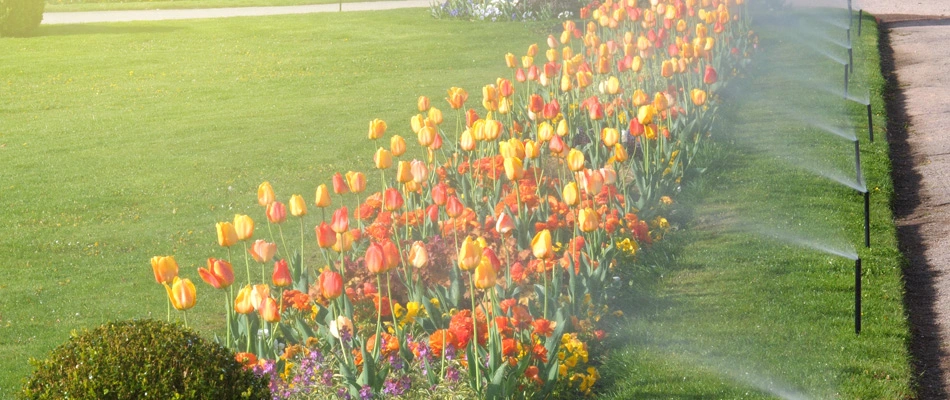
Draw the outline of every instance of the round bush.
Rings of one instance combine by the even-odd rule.
[[[0,0],[0,36],[23,36],[27,35],[37,28],[42,20],[45,4],[45,0]]]
[[[37,399],[270,399],[268,380],[244,369],[234,358],[234,354],[226,348],[202,338],[191,331],[164,322],[152,320],[110,322],[95,329],[73,334],[69,341],[53,350],[48,358],[41,361],[31,360],[36,369],[20,393],[22,398]]]

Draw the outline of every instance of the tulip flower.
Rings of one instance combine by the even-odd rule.
[[[249,239],[253,236],[254,228],[254,221],[250,217],[246,215],[236,214],[234,218],[233,226],[238,240],[245,240]]]
[[[320,184],[316,190],[315,201],[315,205],[318,207],[323,208],[327,207],[331,204],[328,190],[326,184]]]
[[[599,225],[599,217],[595,211],[591,207],[587,207],[579,211],[578,220],[578,224],[580,228],[583,232],[591,232],[597,230]]]
[[[277,247],[276,243],[270,243],[264,240],[259,239],[253,243],[249,250],[254,260],[260,263],[265,263],[272,260],[277,251]]]
[[[550,151],[556,155],[560,155],[566,150],[566,146],[564,142],[560,136],[554,136],[550,141],[548,147]]]
[[[264,321],[271,323],[275,323],[281,321],[280,308],[277,302],[274,298],[268,296],[261,304],[258,310],[261,317]]]
[[[351,251],[354,239],[354,235],[349,231],[344,233],[340,233],[336,234],[336,240],[332,247],[333,250],[339,253],[346,251]]]
[[[474,240],[472,240],[470,236],[467,236],[460,247],[458,258],[458,264],[460,269],[468,271],[474,269],[481,262],[482,254],[482,248],[478,242]]]
[[[614,128],[607,127],[602,129],[601,135],[601,139],[605,146],[610,147],[619,142],[620,138],[620,134],[618,130]]]
[[[372,274],[379,274],[387,271],[387,265],[383,248],[379,243],[371,243],[364,254],[364,263],[368,271]]]
[[[341,296],[343,292],[343,280],[342,275],[337,272],[332,270],[328,267],[325,267],[323,271],[318,278],[318,283],[320,291],[323,297],[329,300],[335,299]]]
[[[249,314],[255,310],[253,303],[251,302],[252,288],[249,284],[239,291],[235,299],[234,309],[236,313],[243,314]]]
[[[555,134],[555,129],[549,122],[545,121],[538,124],[537,132],[538,136],[538,141],[543,143],[551,140]]]
[[[412,160],[410,164],[410,173],[412,177],[412,181],[420,184],[427,181],[428,177],[428,169],[425,163],[421,161],[417,160]]]
[[[178,275],[178,264],[172,256],[156,256],[151,258],[151,264],[156,282],[160,284],[166,284],[173,281]]]
[[[426,126],[421,128],[417,133],[417,139],[420,145],[424,147],[431,147],[436,140],[438,136],[437,130],[435,128]]]
[[[364,191],[366,187],[366,179],[365,175],[361,172],[348,171],[345,175],[345,179],[348,187],[348,190],[353,193],[360,193]]]
[[[504,235],[510,232],[515,229],[515,225],[514,220],[505,212],[499,213],[499,215],[495,224],[495,229],[499,234]]]
[[[166,283],[164,283],[166,290],[173,307],[183,311],[192,308],[196,302],[196,289],[192,282],[188,279],[181,279],[176,276],[171,286]]]
[[[340,195],[346,194],[348,191],[348,187],[344,178],[341,173],[338,172],[333,175],[332,180],[333,189],[335,194]]]
[[[223,247],[229,247],[237,243],[238,239],[234,226],[231,222],[220,222],[216,224],[216,229],[218,240],[218,244]]]
[[[465,129],[462,133],[459,140],[459,145],[462,150],[467,151],[473,151],[476,146],[476,141],[470,129]]]
[[[406,183],[412,181],[413,179],[411,171],[411,166],[410,162],[406,161],[399,161],[397,164],[396,182],[401,183]]]
[[[452,109],[459,109],[463,107],[468,97],[468,93],[463,89],[457,87],[453,87],[448,90],[448,96],[446,99]]]
[[[614,168],[609,165],[599,170],[604,179],[604,184],[611,185],[615,184],[617,180],[617,174]]]
[[[289,203],[291,216],[292,215],[296,217],[301,217],[307,214],[306,204],[301,195],[295,194],[291,196]]]
[[[448,198],[446,205],[446,212],[451,218],[455,218],[459,216],[464,212],[465,208],[457,196],[453,195]]]
[[[540,145],[533,141],[529,139],[524,142],[525,157],[529,159],[537,159],[540,155]]]
[[[496,272],[492,265],[491,260],[487,257],[481,257],[481,262],[475,267],[474,274],[474,286],[479,289],[488,289],[494,287],[496,282]]]
[[[568,154],[567,159],[568,166],[571,171],[575,172],[580,171],[584,169],[585,157],[583,153],[579,150],[575,149],[571,149]]]
[[[620,91],[620,82],[618,78],[614,76],[610,76],[607,81],[606,88],[607,93],[614,95],[618,94]]]
[[[274,263],[274,270],[272,274],[272,281],[276,287],[281,287],[290,286],[293,282],[291,274],[289,270],[287,261],[285,259],[281,259]]]
[[[544,107],[544,99],[540,95],[536,94],[532,94],[529,98],[529,102],[528,107],[529,111],[537,114],[542,112]]]
[[[416,241],[411,245],[408,256],[409,264],[416,268],[423,268],[428,265],[429,261],[429,255],[424,243],[421,241]]]
[[[705,84],[715,84],[718,80],[718,75],[715,69],[711,65],[707,65],[705,71],[703,80]]]
[[[445,183],[440,182],[433,187],[431,191],[432,200],[435,204],[439,206],[445,206],[448,200],[448,188]]]
[[[628,158],[628,154],[625,147],[620,144],[616,144],[614,147],[614,155],[613,157],[615,161],[620,162],[625,162]]]
[[[231,264],[224,260],[212,258],[208,258],[207,263],[207,269],[199,267],[198,272],[201,278],[208,284],[217,289],[222,289],[226,288],[232,284],[234,280],[234,273]]]
[[[696,88],[690,91],[690,97],[694,105],[701,106],[705,104],[707,100],[707,94],[704,90]]]
[[[275,224],[279,224],[283,223],[286,219],[286,206],[282,203],[278,201],[274,201],[266,206],[266,215],[269,222]]]
[[[552,120],[560,114],[560,106],[557,100],[553,100],[549,103],[545,104],[543,111],[542,109],[542,117],[548,120]]]
[[[422,114],[418,114],[410,118],[410,125],[411,129],[414,133],[418,133],[425,125],[425,119]]]
[[[258,192],[258,199],[259,205],[266,207],[272,202],[275,201],[275,194],[273,188],[269,182],[266,181],[259,185]]]
[[[505,59],[507,68],[513,68],[511,69],[517,68],[517,64],[515,55],[509,52],[509,53],[505,54]]]
[[[657,112],[662,112],[668,108],[669,102],[665,94],[661,92],[657,92],[655,95],[653,103],[652,103]]]
[[[668,78],[672,77],[674,70],[673,64],[671,60],[664,60],[661,65],[661,75],[666,78]]]
[[[336,232],[334,232],[330,225],[325,222],[321,222],[315,229],[318,246],[325,249],[330,248],[336,243]]]
[[[527,80],[524,69],[520,68],[519,67],[516,71],[515,76],[516,81],[523,83]]]
[[[387,125],[386,122],[380,119],[375,119],[370,121],[369,125],[368,138],[374,140],[381,138],[384,134],[387,129]]]
[[[349,228],[349,224],[348,209],[344,206],[334,212],[332,216],[331,225],[332,230],[338,234],[346,232]]]
[[[535,257],[539,259],[546,259],[554,257],[551,232],[549,230],[545,229],[535,235],[531,242],[532,251]]]
[[[250,295],[250,301],[253,306],[254,310],[259,310],[264,300],[270,296],[270,286],[266,284],[259,284],[257,285],[253,285]]]
[[[385,270],[384,272],[396,267],[401,263],[400,254],[398,248],[391,240],[387,240],[381,244],[384,256]]]
[[[512,181],[516,181],[520,179],[524,176],[524,172],[522,160],[516,157],[510,158],[504,158],[504,168],[507,178]]]
[[[657,110],[652,104],[639,107],[637,113],[637,119],[640,124],[646,126],[652,122]]]
[[[380,146],[374,155],[374,162],[377,169],[389,169],[392,165],[392,156],[391,152],[381,147]]]
[[[598,195],[601,191],[604,183],[604,179],[599,170],[586,169],[582,173],[584,188],[590,196],[594,196]]]
[[[417,108],[419,112],[426,112],[430,107],[430,101],[428,97],[424,96],[420,96],[417,101]]]
[[[579,202],[579,191],[577,186],[575,182],[569,182],[562,190],[562,201],[569,206],[576,206]]]
[[[428,206],[425,210],[425,215],[433,224],[438,222],[439,212],[439,207],[436,203]]]
[[[390,141],[390,150],[393,156],[398,157],[405,153],[406,149],[406,143],[404,139],[399,135],[394,135]]]
[[[404,203],[402,196],[398,190],[393,188],[389,188],[385,190],[383,198],[383,207],[388,211],[395,211],[400,209],[403,207]]]

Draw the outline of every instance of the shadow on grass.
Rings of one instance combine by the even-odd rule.
[[[64,24],[62,25],[42,25],[33,33],[32,37],[70,36],[81,35],[99,35],[122,34],[153,33],[166,33],[176,31],[182,28],[176,27],[157,25],[129,24],[117,25],[83,24]]]
[[[922,176],[913,168],[916,163],[908,141],[906,100],[897,80],[894,55],[890,42],[890,23],[882,28],[879,43],[882,71],[886,80],[885,95],[887,115],[887,137],[891,151],[892,177],[895,187],[892,205],[897,222],[897,232],[900,250],[906,258],[904,269],[904,305],[911,328],[910,351],[913,358],[913,384],[919,399],[944,399],[949,396],[942,382],[946,373],[940,361],[947,355],[941,348],[936,311],[935,269],[925,258],[926,247],[923,241],[920,230],[922,221],[913,219],[915,211],[921,204],[920,193]]]

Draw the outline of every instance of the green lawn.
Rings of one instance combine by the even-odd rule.
[[[727,104],[717,141],[705,162],[712,170],[685,187],[681,212],[689,217],[677,219],[686,230],[677,234],[673,265],[666,270],[656,295],[631,305],[636,316],[615,340],[621,349],[608,355],[604,369],[615,373],[604,381],[611,398],[870,398],[893,399],[913,397],[908,349],[909,332],[902,305],[901,264],[889,203],[893,193],[884,124],[881,77],[873,17],[864,21],[863,36],[854,41],[856,66],[850,90],[862,97],[870,87],[876,127],[876,142],[869,145],[865,107],[841,99],[842,66],[809,48],[817,43],[798,40],[803,31],[844,36],[844,31],[822,23],[802,23],[795,31],[793,18],[759,16],[760,53],[756,65],[724,95]],[[813,166],[854,179],[854,146],[846,140],[810,126],[809,120],[841,126],[849,122],[860,139],[863,169],[871,192],[871,249],[863,248],[863,200],[856,191],[807,170]],[[863,330],[859,337],[853,331],[853,261],[770,238],[761,231],[797,236],[847,250],[851,243],[864,260]]]
[[[417,10],[143,23],[43,26],[34,38],[0,40],[0,169],[0,220],[6,228],[0,236],[0,353],[0,398],[7,398],[29,372],[28,357],[40,357],[66,339],[69,331],[120,318],[166,317],[165,290],[154,282],[148,260],[154,255],[175,254],[184,277],[190,277],[199,288],[198,307],[189,312],[189,322],[206,332],[224,326],[217,316],[224,298],[199,280],[196,270],[207,257],[227,254],[216,246],[214,222],[231,219],[235,213],[248,213],[263,222],[263,212],[256,204],[256,187],[268,179],[284,201],[295,192],[312,201],[316,185],[329,182],[332,172],[371,167],[371,144],[365,139],[368,123],[373,117],[388,120],[391,132],[412,133],[408,125],[419,95],[430,95],[433,104],[446,109],[445,89],[458,85],[476,94],[483,85],[509,73],[502,56],[507,52],[521,53],[544,35],[538,25],[507,23],[490,25],[431,20],[426,10]]]
[[[339,4],[340,0],[155,0],[133,1],[98,1],[88,2],[80,0],[48,0],[45,11],[52,12],[95,11],[120,10],[183,9],[237,7],[306,5],[315,4]],[[342,3],[363,2],[368,0],[343,0]],[[374,1],[388,1],[386,0],[370,0]]]

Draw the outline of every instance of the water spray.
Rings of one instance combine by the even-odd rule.
[[[868,124],[868,129],[869,139],[872,144],[874,141],[873,127],[872,112],[870,101],[869,100],[866,106],[867,110]]]
[[[859,15],[858,20],[859,18],[858,30],[858,34],[859,38],[861,36],[863,21],[863,9],[860,9],[859,11]]]
[[[869,190],[864,182],[860,159],[860,147],[859,142],[856,138],[853,142],[854,143],[855,159],[857,184],[862,188],[858,189],[863,195],[864,199],[864,236],[866,249],[870,247],[870,243],[869,202]]]
[[[862,289],[861,284],[862,266],[862,262],[860,258],[856,258],[855,261],[855,301],[855,312],[854,316],[855,330],[855,334],[859,336],[861,329],[861,299]]]
[[[851,34],[850,36],[851,28],[849,27],[847,28],[846,29],[846,33],[847,43],[850,48],[851,45]]]
[[[847,2],[849,21],[849,28],[852,24],[852,13],[853,15],[852,6],[852,2],[853,1],[849,0]]]

